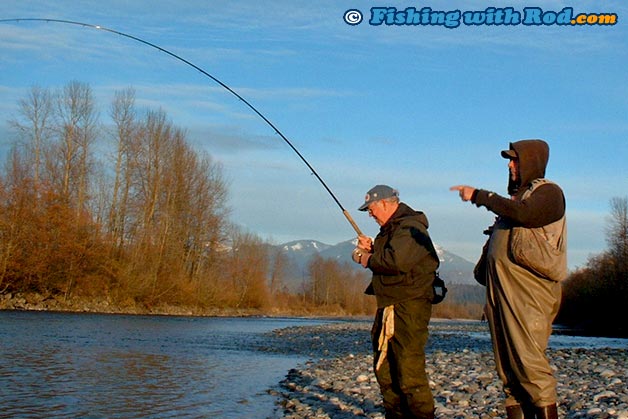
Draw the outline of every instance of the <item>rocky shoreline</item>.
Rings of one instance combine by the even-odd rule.
[[[334,323],[322,326],[290,328],[273,332],[268,338],[266,351],[306,355],[310,360],[298,368],[290,371],[282,382],[269,392],[280,400],[275,418],[292,419],[352,419],[363,418],[384,419],[380,393],[372,371],[369,321],[355,321]],[[433,321],[430,325],[430,339],[427,346],[427,368],[439,418],[472,419],[505,418],[500,381],[495,372],[487,324],[473,321]],[[617,340],[615,347],[572,347],[568,344],[550,346],[548,353],[558,381],[559,405],[559,418],[609,418],[628,419],[628,346],[623,346],[628,340]]]
[[[0,310],[33,311],[109,314],[150,315],[194,316],[217,317],[229,317],[261,316],[269,314],[260,310],[231,308],[211,308],[201,309],[193,307],[166,305],[152,306],[140,305],[134,302],[130,301],[125,304],[116,303],[107,299],[102,299],[70,296],[66,298],[62,295],[45,295],[38,293],[2,293],[0,297]],[[298,313],[270,313],[274,315],[298,316]]]

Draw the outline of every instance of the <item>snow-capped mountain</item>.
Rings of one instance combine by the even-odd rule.
[[[299,240],[286,243],[279,246],[286,254],[293,255],[301,255],[298,257],[310,257],[315,254],[323,252],[333,246],[325,244],[315,240]]]
[[[302,240],[294,241],[277,246],[285,253],[292,266],[294,277],[303,278],[307,271],[307,266],[313,256],[317,254],[323,258],[330,259],[334,259],[340,262],[348,262],[357,269],[362,269],[359,265],[355,264],[351,261],[351,253],[357,244],[357,239],[353,239],[333,245],[329,245],[315,240]],[[474,264],[448,251],[440,246],[435,245],[440,261],[439,274],[448,283],[452,284],[456,283],[463,284],[477,284],[472,275]]]
[[[478,285],[473,276],[473,271],[475,264],[453,253],[449,252],[435,243],[435,247],[440,260],[439,275],[449,283],[471,284]]]

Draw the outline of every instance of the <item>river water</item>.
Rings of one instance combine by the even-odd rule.
[[[0,418],[87,418],[169,418],[267,419],[279,417],[275,399],[267,390],[276,387],[289,370],[306,361],[305,355],[291,355],[292,351],[272,351],[273,343],[267,332],[280,328],[323,324],[331,321],[290,318],[217,318],[158,316],[140,316],[0,311]],[[490,339],[486,324],[478,321],[434,321],[432,333],[436,343],[438,336],[465,331],[475,344],[490,352]],[[628,348],[628,339],[599,338],[553,335],[549,342],[551,348]],[[364,332],[368,338],[368,327]]]
[[[266,392],[284,378],[288,370],[305,361],[303,357],[259,351],[265,332],[291,326],[321,324],[316,320],[269,318],[212,318],[157,316],[139,316],[0,311],[0,418],[218,418],[237,419],[270,417],[276,408],[275,399]]]

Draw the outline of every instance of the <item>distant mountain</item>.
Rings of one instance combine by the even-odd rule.
[[[465,259],[446,250],[440,246],[435,244],[435,247],[440,260],[439,274],[446,282],[451,283],[467,284],[472,285],[478,285],[473,276],[473,271],[475,264]]]
[[[275,246],[285,255],[287,260],[286,273],[286,282],[284,285],[292,292],[299,292],[303,291],[303,286],[308,276],[308,265],[312,257],[317,254],[328,249],[333,246],[314,240],[298,240]]]
[[[282,250],[288,254],[299,255],[299,257],[303,257],[308,258],[318,253],[320,253],[332,247],[331,245],[325,244],[315,240],[299,240],[286,243],[279,246]]]
[[[358,265],[353,263],[351,259],[351,253],[357,244],[357,238],[333,245],[329,245],[315,240],[298,240],[276,246],[286,255],[289,262],[288,276],[294,279],[295,284],[288,284],[291,289],[298,287],[307,276],[307,267],[312,257],[317,254],[323,258],[336,260],[340,262],[348,262],[357,269],[363,269]],[[466,284],[477,285],[472,275],[474,264],[446,250],[440,246],[435,245],[441,263],[439,270],[440,276],[449,284]]]

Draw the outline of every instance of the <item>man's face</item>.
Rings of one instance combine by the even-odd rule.
[[[389,211],[390,203],[384,200],[380,200],[370,204],[367,209],[368,213],[370,217],[374,218],[378,225],[383,226],[387,222],[391,215]]]
[[[519,171],[519,163],[518,159],[510,159],[508,165],[510,172],[511,179],[514,181],[518,181],[520,176]]]

